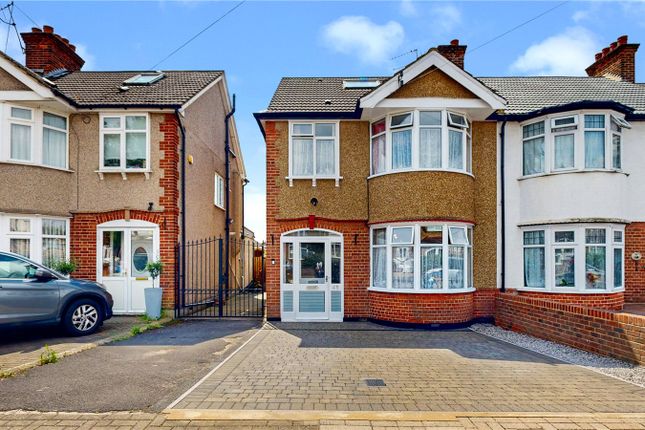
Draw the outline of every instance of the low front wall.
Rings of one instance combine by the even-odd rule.
[[[525,291],[507,290],[513,292],[525,297],[548,300],[577,305],[612,310],[622,310],[625,299],[624,298],[624,292],[608,293],[580,294],[552,292],[554,293],[542,292]]]
[[[636,315],[566,303],[509,292],[499,294],[497,298],[495,317],[495,324],[503,328],[571,346],[576,348],[645,365],[645,316]]]
[[[473,319],[474,311],[474,292],[449,294],[435,293],[404,293],[373,291],[369,291],[369,314],[371,319],[381,321],[412,324],[453,324],[464,323]]]

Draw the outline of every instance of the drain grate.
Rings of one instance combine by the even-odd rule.
[[[383,379],[365,379],[365,382],[368,387],[385,387],[386,385]]]

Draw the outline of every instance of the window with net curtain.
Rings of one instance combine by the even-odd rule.
[[[545,288],[545,233],[542,229],[535,231],[527,231],[523,233],[524,253],[524,286],[532,288]]]
[[[545,125],[544,121],[534,123],[523,126],[523,175],[530,175],[544,172],[545,156],[544,143]]]
[[[412,166],[412,136],[413,114],[411,112],[398,115],[393,115],[390,119],[391,138],[392,154],[392,158],[391,162],[393,170],[409,168]]]
[[[67,119],[64,117],[45,112],[43,114],[43,143],[42,150],[43,164],[52,167],[67,168]]]
[[[291,175],[297,177],[332,177],[337,176],[336,155],[336,144],[337,132],[335,123],[293,123],[291,133]]]
[[[585,144],[585,168],[605,168],[605,116],[601,114],[602,115],[584,115],[584,122],[585,130],[584,134]]]
[[[32,128],[33,114],[32,110],[28,109],[12,107],[10,111],[10,156],[12,160],[27,161],[32,161]]]
[[[66,259],[67,251],[67,223],[65,220],[53,219],[42,219],[42,261],[44,265],[50,266]]]

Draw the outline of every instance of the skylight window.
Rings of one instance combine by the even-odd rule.
[[[381,84],[380,80],[371,79],[367,79],[363,78],[364,79],[350,80],[343,80],[343,88],[348,89],[360,89],[373,88],[377,87]]]
[[[150,73],[142,73],[135,76],[124,81],[124,84],[131,85],[150,85],[156,82],[164,77],[164,74],[160,72],[152,72]]]

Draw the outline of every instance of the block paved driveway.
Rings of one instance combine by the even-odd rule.
[[[427,411],[583,413],[645,413],[645,389],[577,366],[567,364],[484,336],[468,330],[437,331],[398,330],[367,323],[315,324],[276,323],[263,329],[243,348],[175,406],[174,409],[227,410]],[[366,384],[366,379],[382,379],[385,386],[371,387]]]

